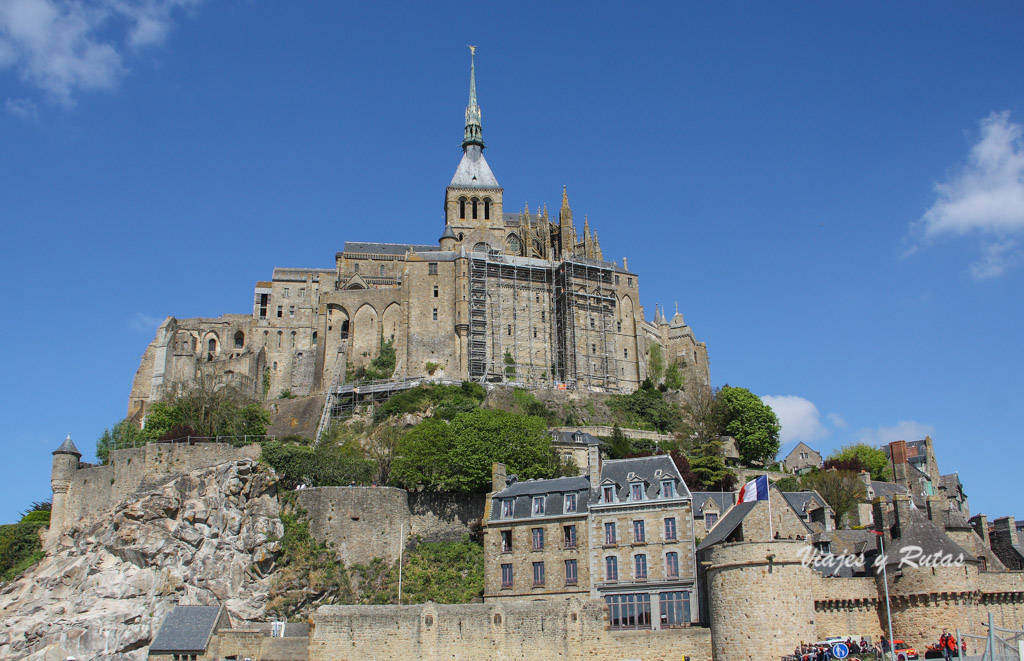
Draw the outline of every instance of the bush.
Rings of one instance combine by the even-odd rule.
[[[665,400],[663,394],[653,386],[649,380],[645,380],[641,388],[628,395],[614,395],[609,398],[607,403],[610,408],[624,418],[626,424],[663,433],[669,433],[679,427],[681,422],[680,412],[678,408]]]
[[[558,420],[557,414],[553,411],[544,403],[538,400],[533,393],[521,388],[515,388],[513,391],[513,398],[518,407],[524,415],[540,417],[550,424],[557,424]]]
[[[316,447],[287,443],[276,440],[267,440],[262,443],[261,460],[272,468],[279,477],[281,488],[293,489],[301,483],[311,487],[324,486],[342,486],[352,484],[369,485],[375,477],[376,463],[367,458],[357,442],[351,441],[341,444]]]
[[[479,406],[486,395],[486,390],[478,384],[464,381],[460,386],[445,386],[423,385],[395,394],[374,410],[373,420],[375,424],[395,416],[425,411],[431,404],[435,407],[433,415],[449,420],[459,413],[469,411]]]

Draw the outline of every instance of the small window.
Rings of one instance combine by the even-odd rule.
[[[484,219],[489,221],[490,217],[490,210],[491,202],[489,198],[484,198]]]
[[[628,349],[625,349],[623,350],[624,354],[624,359],[628,359],[629,358],[629,354]]]
[[[358,263],[354,263],[353,268],[353,272],[357,274],[359,273],[359,265]]]
[[[604,545],[616,545],[616,524],[613,522],[606,522],[604,525]]]
[[[379,267],[379,275],[384,277],[385,273],[385,264],[380,264]]]
[[[459,219],[466,219],[466,198],[459,198]]]
[[[428,275],[438,275],[438,263],[428,263]]]
[[[294,330],[291,334],[290,343],[290,347],[293,348],[295,347],[296,339],[296,333]]]
[[[617,581],[618,577],[617,556],[607,556],[605,559],[605,577],[607,581]]]
[[[568,513],[577,512],[577,494],[574,493],[564,494],[563,512]]]
[[[544,562],[533,562],[533,586],[543,586],[545,582]]]
[[[633,543],[645,543],[645,524],[644,520],[633,520]]]
[[[621,332],[622,328],[622,324],[621,320],[616,322],[617,332]]]
[[[501,564],[501,570],[502,582],[501,587],[507,589],[512,588],[513,584],[513,565],[509,563],[510,564]]]
[[[705,513],[704,518],[705,528],[709,530],[717,523],[718,517],[718,513]]]
[[[304,299],[306,290],[304,287],[299,289],[299,299]]]
[[[633,284],[633,280],[630,276],[630,278],[627,278],[627,286],[630,288],[632,288]]]
[[[671,498],[675,497],[675,485],[674,481],[670,480],[662,480],[661,483],[661,494],[662,498]]]
[[[277,306],[277,317],[279,318],[283,317],[283,306],[278,305],[280,306]]]
[[[642,483],[632,483],[630,486],[631,489],[630,494],[630,498],[632,502],[640,501],[644,499],[644,491]]]
[[[432,313],[432,320],[437,322],[438,318],[438,308],[433,308]]]
[[[576,526],[574,525],[567,525],[563,527],[563,536],[564,548],[569,549],[575,549],[577,545]]]
[[[293,305],[289,306],[289,316],[290,318],[294,318],[295,314],[295,307],[296,306]]]
[[[433,287],[433,297],[438,299],[439,295],[439,288],[436,284]]]
[[[596,344],[592,343],[591,348],[591,352],[592,354],[596,354]]]
[[[569,559],[565,561],[565,583],[568,585],[576,585],[578,580],[577,563],[577,559]]]
[[[289,298],[290,296],[288,287],[284,287],[283,290],[283,298]]]
[[[475,197],[472,200],[472,219],[478,219],[478,201]]]
[[[595,329],[596,328],[595,323],[595,319],[592,317],[589,318],[590,327],[591,329]]]
[[[534,496],[532,503],[532,511],[533,515],[544,515],[545,511],[545,496]]]
[[[316,331],[313,331],[311,339],[312,345],[316,346],[318,343],[318,335]]]
[[[610,486],[604,486],[602,492],[602,502],[606,503],[610,503],[614,502],[614,487]]]
[[[677,532],[676,519],[673,517],[664,518],[664,535],[666,541],[675,541],[677,538]]]
[[[507,335],[510,336],[512,335],[512,327],[509,323],[509,325],[507,325]]]
[[[544,547],[544,528],[532,528],[532,550],[537,551],[541,551]]]
[[[620,277],[617,273],[614,277],[614,281],[615,285],[619,285],[620,283]]]
[[[538,332],[536,328],[534,326],[533,331],[533,337],[535,340],[538,336]]]
[[[505,519],[513,517],[513,511],[514,499],[504,499],[501,503],[501,518]]]
[[[647,578],[647,558],[645,554],[639,554],[634,558],[635,568],[635,578],[638,580],[643,580]]]
[[[277,337],[277,347],[278,349],[282,348],[282,344],[283,332],[279,331],[278,330]]]
[[[544,322],[545,320],[546,315],[544,310],[542,310],[541,313],[541,321]]]
[[[501,553],[508,553],[512,551],[512,530],[505,530],[500,532],[501,540]]]
[[[535,295],[535,301],[536,303],[540,303],[540,295],[541,294],[537,293]]]
[[[668,552],[666,555],[666,577],[671,578],[679,578],[679,571],[678,552]]]
[[[240,349],[244,347],[244,333],[241,331],[237,331],[234,336],[234,347]]]

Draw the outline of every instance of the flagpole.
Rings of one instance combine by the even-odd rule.
[[[774,539],[773,531],[772,516],[770,500],[770,490],[772,485],[770,481],[767,477],[767,475],[764,475],[767,486],[766,491],[767,495],[768,507],[769,537],[770,541]]]

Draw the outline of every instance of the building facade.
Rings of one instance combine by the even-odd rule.
[[[238,385],[258,396],[318,393],[344,381],[388,348],[396,352],[392,378],[427,376],[616,392],[634,391],[647,376],[651,345],[660,344],[665,361],[679,365],[686,387],[709,387],[707,351],[678,312],[670,319],[659,313],[647,322],[639,298],[640,277],[626,263],[606,260],[596,233],[585,216],[580,229],[565,190],[555,217],[544,208],[507,212],[503,202],[503,191],[483,154],[484,146],[473,64],[460,163],[444,194],[444,225],[435,244],[346,242],[329,269],[276,268],[270,280],[255,283],[251,314],[191,319],[166,318],[146,351],[134,381],[128,415],[141,420],[149,404],[159,399],[172,382],[188,382],[202,375]]]
[[[601,599],[609,608],[609,626],[614,629],[657,629],[683,627],[697,621],[696,578],[691,495],[672,460],[667,455],[618,460],[602,460],[597,445],[593,445],[586,476],[508,483],[501,468],[496,471],[485,532],[485,600],[559,599],[582,595]]]

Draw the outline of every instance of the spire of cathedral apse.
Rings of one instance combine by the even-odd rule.
[[[465,115],[466,119],[464,135],[462,146],[464,150],[471,145],[477,145],[483,150],[484,144],[482,137],[482,132],[481,111],[478,105],[477,100],[475,78],[475,52],[476,46],[469,46],[471,53],[471,66],[469,100]]]

